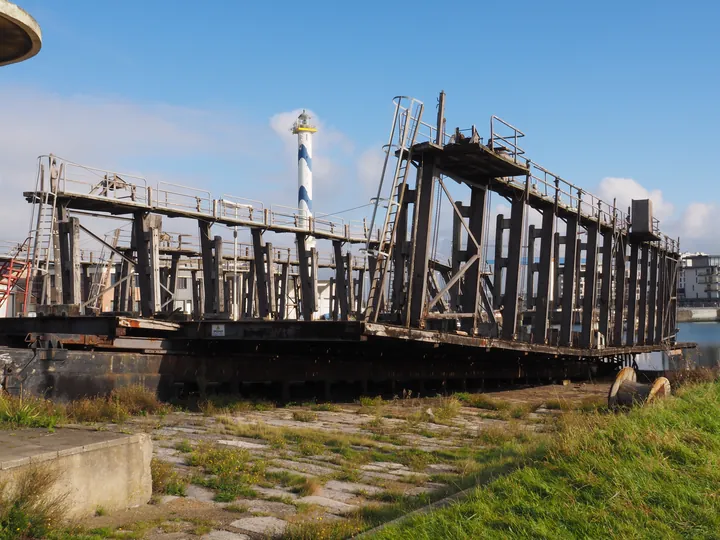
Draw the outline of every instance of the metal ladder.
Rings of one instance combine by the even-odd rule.
[[[49,283],[48,282],[50,265],[57,237],[56,193],[61,179],[64,173],[64,163],[58,168],[54,165],[55,159],[51,154],[49,158],[50,176],[50,182],[46,190],[45,181],[45,170],[44,165],[40,163],[33,200],[33,204],[27,256],[27,263],[30,269],[27,279],[27,289],[38,304],[52,301],[48,296]],[[43,277],[40,291],[33,290],[35,282],[34,277],[39,274]],[[27,300],[23,310],[27,313]]]
[[[22,258],[23,253],[27,248],[29,237],[22,244],[18,244],[12,251],[9,259],[0,265],[0,307],[2,307],[18,282],[22,280],[25,275],[25,271],[28,266],[28,262]],[[24,291],[27,292],[27,285]]]
[[[367,256],[376,256],[377,263],[371,280],[365,319],[373,322],[377,321],[383,302],[395,241],[395,225],[398,213],[402,207],[411,163],[411,148],[415,144],[422,117],[424,104],[413,98],[395,97],[396,104],[389,142],[385,147],[385,157],[379,186],[371,221],[366,248]],[[391,155],[396,157],[394,172],[387,200],[388,205],[382,229],[378,239],[373,242],[372,233],[379,206],[382,201],[383,188],[385,176]],[[403,101],[409,101],[408,106],[403,106]],[[377,250],[372,246],[377,242]]]

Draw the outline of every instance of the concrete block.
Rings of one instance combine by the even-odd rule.
[[[128,436],[107,432],[79,430],[59,430],[55,433],[29,429],[10,432],[0,432],[0,483],[7,482],[10,490],[20,476],[34,467],[51,468],[57,475],[57,481],[48,496],[64,496],[67,507],[66,516],[70,519],[80,518],[93,515],[99,506],[112,511],[145,504],[149,501],[152,489],[150,466],[152,455],[152,442],[148,434]]]

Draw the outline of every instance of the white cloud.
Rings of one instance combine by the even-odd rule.
[[[659,190],[649,190],[633,179],[629,178],[607,177],[600,182],[597,195],[603,200],[612,205],[613,199],[616,199],[617,208],[625,212],[631,205],[631,200],[650,199],[653,204],[653,212],[655,217],[661,221],[666,219],[673,215],[674,211],[674,205],[663,198],[663,193]]]

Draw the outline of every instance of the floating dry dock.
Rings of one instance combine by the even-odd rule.
[[[476,379],[514,379],[585,375],[601,367],[632,363],[637,353],[677,350],[690,345],[675,343],[679,241],[660,234],[650,201],[634,201],[629,210],[605,202],[527,159],[521,145],[524,133],[493,116],[487,141],[474,128],[446,133],[443,93],[433,126],[423,120],[424,104],[411,98],[397,98],[375,210],[369,220],[355,224],[318,216],[300,219],[299,214],[195,190],[82,166],[53,156],[41,160],[36,189],[23,195],[34,207],[35,227],[13,260],[26,260],[16,284],[22,292],[21,311],[39,315],[0,320],[8,388],[66,396],[106,391],[117,384],[139,381],[167,392],[188,387],[241,389],[245,383],[276,382],[288,393],[290,382],[319,382],[328,393],[334,382],[358,382],[364,390],[371,383],[438,382],[463,386]],[[192,314],[173,313],[179,268],[194,268]],[[125,219],[133,225],[128,239],[103,237],[82,221],[101,216]],[[163,218],[196,220],[199,238],[196,249],[163,230]],[[446,260],[436,256],[442,201],[451,209],[452,255]],[[318,274],[323,266],[332,274],[331,320],[318,320]],[[251,244],[229,255],[226,240],[211,231],[219,225],[250,231]],[[107,256],[88,264],[78,246],[81,233],[101,245]],[[268,233],[290,235],[296,245],[283,256],[265,239]],[[501,197],[510,207],[509,216],[498,214],[492,233],[490,197]],[[114,313],[103,313],[97,299],[111,294]],[[307,249],[307,237],[314,237],[319,247]],[[463,188],[467,203],[452,198]],[[140,302],[133,301],[136,279]],[[332,256],[323,260],[323,245]]]

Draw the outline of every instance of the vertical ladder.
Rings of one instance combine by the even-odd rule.
[[[24,277],[26,268],[28,267],[28,262],[22,258],[23,253],[27,248],[29,242],[29,238],[22,243],[16,246],[10,254],[10,258],[0,266],[0,306],[1,308],[12,292],[16,284]]]
[[[385,159],[368,235],[366,250],[369,256],[375,256],[377,260],[374,273],[371,277],[370,287],[365,319],[373,322],[377,322],[384,298],[384,290],[387,283],[395,241],[395,222],[402,206],[411,164],[411,150],[415,143],[420,125],[424,106],[422,102],[411,98],[395,97],[396,105],[389,143],[385,147]],[[373,242],[372,235],[379,205],[382,201],[384,178],[391,155],[396,156],[394,172],[387,202],[387,210],[379,238]],[[410,100],[407,108],[402,105],[403,100]]]
[[[35,191],[33,195],[33,205],[31,217],[31,227],[29,238],[26,263],[29,267],[29,273],[27,277],[26,290],[31,297],[35,296],[35,303],[40,304],[47,302],[51,303],[49,288],[49,279],[50,265],[57,235],[56,196],[60,181],[64,173],[64,163],[57,167],[55,158],[50,154],[48,161],[50,176],[49,186],[45,186],[45,171],[44,164],[39,163],[39,167]],[[43,277],[40,290],[35,290],[35,278],[38,274]],[[32,299],[27,299],[23,308],[24,313],[27,313],[27,304]]]

